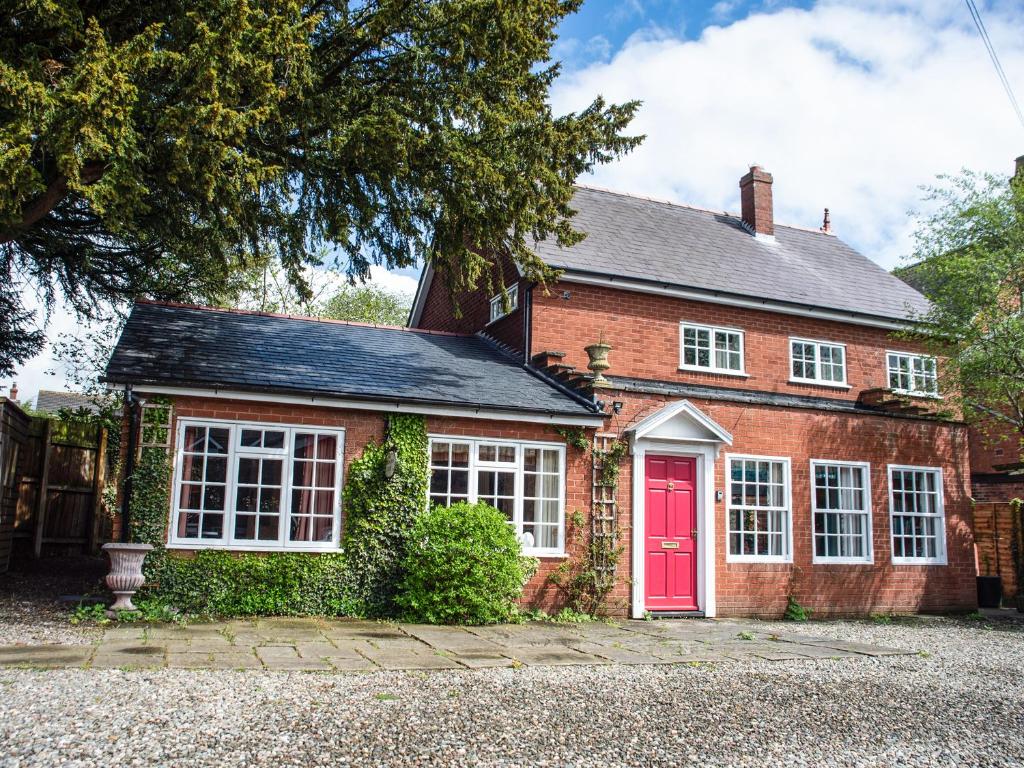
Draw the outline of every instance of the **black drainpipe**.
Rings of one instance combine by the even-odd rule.
[[[128,416],[128,425],[127,446],[124,464],[124,481],[121,506],[122,522],[120,537],[121,543],[128,543],[130,538],[129,534],[130,522],[130,507],[132,491],[132,480],[135,468],[136,454],[137,413],[132,387],[128,384],[125,389],[125,406]]]
[[[532,296],[533,284],[526,287],[523,311],[523,321],[524,325],[523,336],[523,346],[524,364],[529,364],[531,360],[530,350],[531,344],[531,332]]]

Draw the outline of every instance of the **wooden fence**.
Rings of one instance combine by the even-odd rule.
[[[1024,555],[1024,536],[1020,514],[1015,512],[1015,506],[1009,503],[976,503],[974,510],[974,532],[978,574],[985,576],[1001,576],[1004,600],[1014,598],[1018,592],[1017,569],[1015,559],[1015,551]]]
[[[44,554],[94,553],[109,533],[102,513],[103,495],[107,471],[107,431],[101,427],[68,423],[44,418],[32,418],[29,426],[17,486],[17,506],[14,518],[13,545],[16,553],[39,557]]]

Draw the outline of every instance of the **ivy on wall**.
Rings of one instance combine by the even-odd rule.
[[[368,444],[362,455],[350,464],[344,492],[345,516],[343,547],[351,567],[348,581],[352,611],[365,616],[386,616],[394,613],[396,592],[402,580],[402,564],[406,555],[412,530],[418,515],[425,510],[429,477],[428,441],[423,416],[395,414],[388,417],[386,438],[381,445]]]

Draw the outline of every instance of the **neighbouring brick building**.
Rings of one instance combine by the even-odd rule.
[[[338,549],[343,509],[339,492],[346,467],[369,440],[381,438],[388,412],[423,413],[430,436],[431,501],[485,500],[505,512],[524,545],[543,565],[527,589],[526,603],[553,610],[565,599],[547,576],[582,546],[572,520],[610,514],[624,549],[609,607],[618,614],[780,615],[791,596],[820,615],[889,611],[970,610],[976,605],[967,434],[965,425],[940,414],[935,360],[895,335],[924,304],[923,297],[830,234],[774,224],[771,175],[756,167],[741,180],[741,216],[580,187],[573,203],[585,241],[567,250],[537,242],[539,256],[563,272],[555,285],[536,286],[505,265],[505,296],[481,290],[458,298],[459,313],[429,266],[422,277],[407,330],[152,303],[137,303],[107,370],[107,380],[141,398],[159,394],[173,401],[175,480],[169,515],[171,548],[320,551]],[[599,485],[591,456],[571,444],[565,430],[581,430],[588,442],[627,444],[614,498],[593,498]],[[599,340],[611,347],[605,380],[588,372],[603,370]]]

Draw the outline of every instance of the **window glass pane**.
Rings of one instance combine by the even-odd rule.
[[[244,429],[241,432],[241,437],[240,442],[243,447],[260,447],[261,443],[262,433],[260,430]]]
[[[297,433],[294,439],[294,449],[293,456],[297,458],[313,458],[315,455],[315,435],[304,433]]]
[[[272,449],[280,449],[284,448],[285,434],[283,431],[273,430],[264,432],[263,441],[264,447]]]

